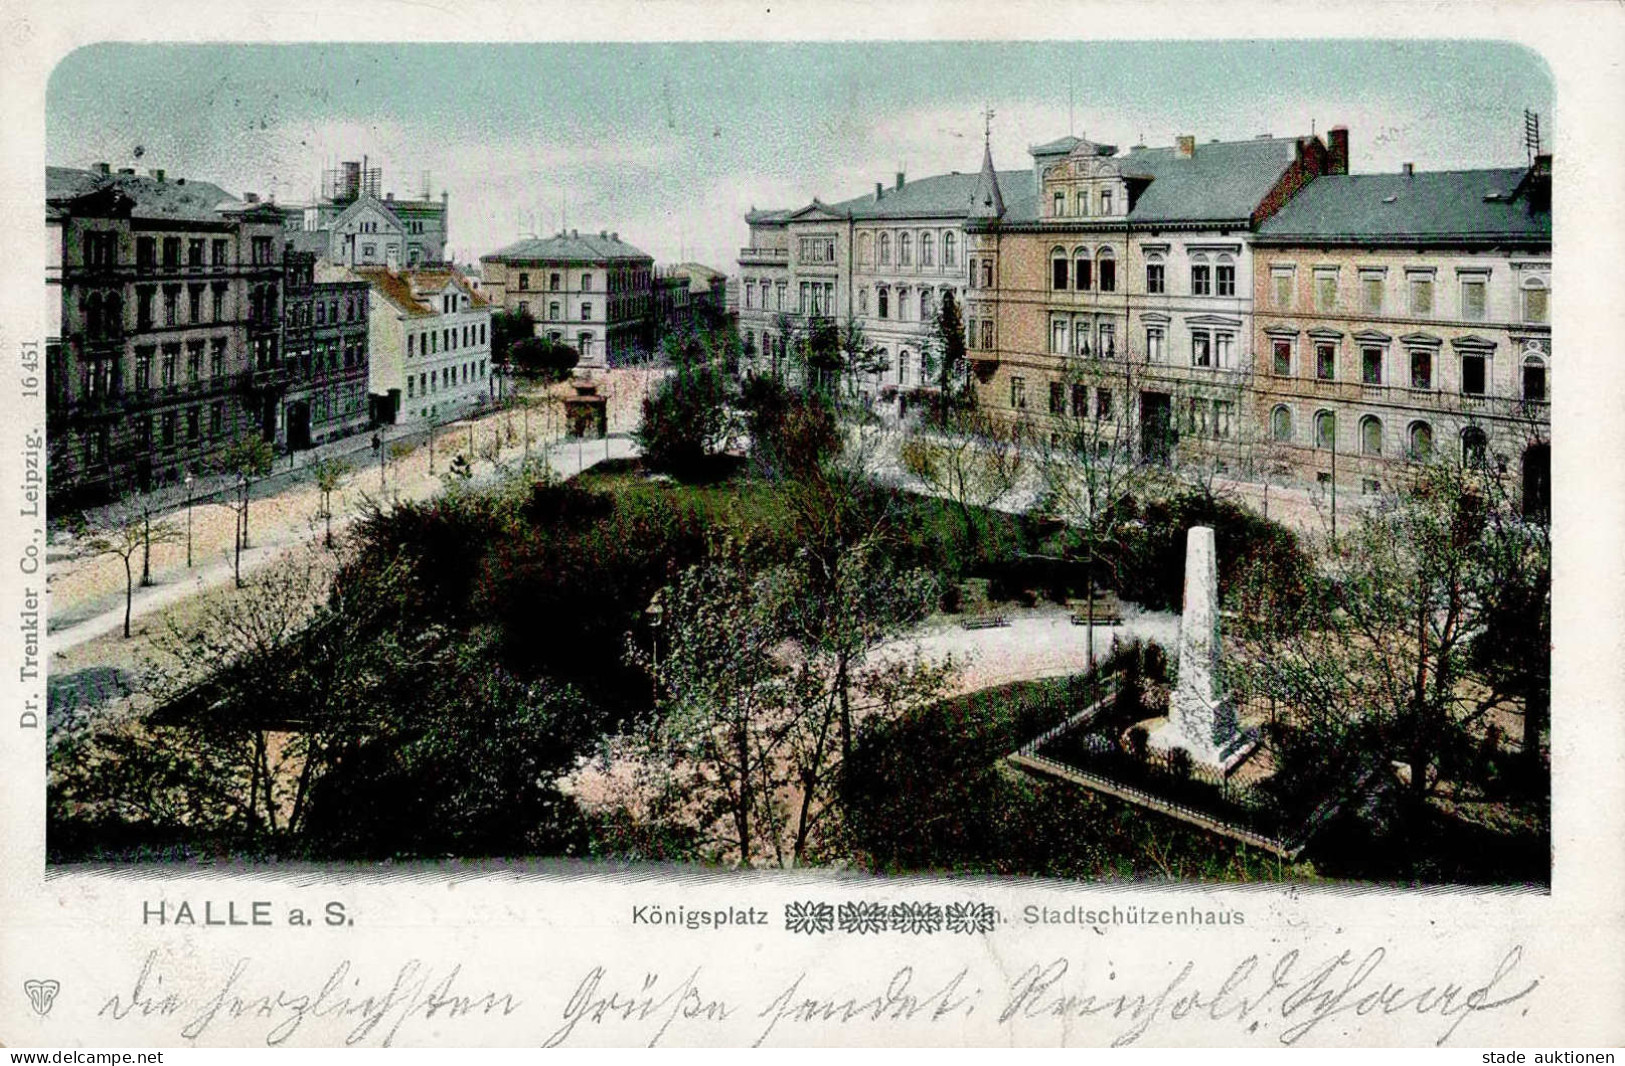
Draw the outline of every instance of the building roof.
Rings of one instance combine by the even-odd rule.
[[[509,245],[495,252],[481,257],[481,261],[530,260],[546,262],[601,262],[611,260],[638,259],[652,261],[652,257],[640,249],[619,239],[618,235],[602,232],[598,235],[586,234],[573,230],[566,234],[558,234],[544,238],[528,238]]]
[[[1006,208],[992,158],[990,144],[985,144],[983,161],[967,207],[969,217],[979,219],[999,219],[1005,214]]]
[[[708,291],[716,279],[727,277],[725,273],[696,262],[682,262],[667,268],[668,275],[683,275],[689,279],[691,290],[697,292]]]
[[[1550,206],[1533,204],[1521,188],[1526,172],[1522,167],[1431,172],[1321,176],[1310,183],[1259,228],[1259,240],[1275,244],[1304,239],[1369,242],[1400,241],[1413,244],[1430,238],[1551,240]]]
[[[445,267],[433,267],[402,272],[414,290],[443,290],[448,283],[455,281],[460,283],[460,288],[469,294],[471,308],[479,308],[488,306],[488,302],[468,281],[458,270]]]
[[[319,256],[327,256],[329,249],[329,233],[325,230],[301,230],[288,231],[285,236],[286,246],[294,251],[313,254]]]
[[[415,295],[417,291],[443,289],[447,283],[454,280],[461,281],[470,298],[470,309],[489,307],[489,302],[469,286],[459,273],[451,269],[439,268],[420,270],[391,271],[387,267],[369,266],[349,267],[349,273],[368,282],[376,292],[402,313],[414,317],[430,317],[440,313],[432,306],[425,303]]]
[[[226,211],[241,210],[250,206],[212,183],[171,176],[161,181],[154,177],[114,172],[106,176],[90,170],[46,166],[46,196],[48,207],[60,207],[61,203],[103,188],[116,188],[132,200],[131,217],[152,220],[188,220],[218,222]]]
[[[769,209],[759,210],[752,208],[745,216],[747,224],[760,224],[782,222],[787,221],[793,209]]]

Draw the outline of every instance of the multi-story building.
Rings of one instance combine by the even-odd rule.
[[[911,181],[899,172],[890,186],[877,182],[872,194],[829,205],[817,200],[798,210],[753,210],[746,215],[751,244],[739,250],[739,327],[747,357],[763,368],[783,369],[787,334],[821,317],[858,325],[885,369],[855,383],[861,393],[928,387],[924,356],[942,299],[951,293],[957,300],[965,297],[965,229],[982,175],[957,172]],[[1009,172],[1002,179],[1014,182],[1020,172]]]
[[[1376,491],[1389,482],[1398,464],[1435,453],[1492,464],[1521,478],[1526,509],[1544,510],[1549,499],[1549,406],[1552,348],[1549,313],[1551,282],[1550,156],[1543,155],[1527,168],[1345,175],[1317,179],[1260,228],[1256,238],[1254,349],[1260,354],[1253,417],[1265,429],[1271,451],[1298,478],[1351,490]]]
[[[967,341],[981,404],[1059,431],[1083,418],[1103,432],[1128,435],[1137,453],[1161,460],[1202,457],[1225,463],[1241,458],[1252,360],[1253,242],[1259,226],[1319,174],[1347,170],[1347,131],[1336,127],[1325,144],[1313,136],[1202,143],[1183,135],[1170,147],[1137,146],[1119,157],[1117,148],[1071,136],[1030,149],[1034,167],[1012,183],[985,159],[977,209],[967,223]]]
[[[651,324],[655,310],[653,258],[608,230],[584,236],[573,230],[550,237],[525,239],[481,258],[482,294],[496,309],[527,312],[534,320],[536,334],[577,348],[582,369],[600,369],[647,351],[652,342]]]
[[[439,200],[431,199],[427,187],[421,199],[397,199],[394,192],[382,193],[382,170],[368,167],[364,162],[349,162],[324,174],[322,194],[314,204],[282,207],[291,242],[297,250],[311,252],[327,262],[347,266],[383,266],[394,269],[443,264],[448,233],[449,193],[443,190]]]
[[[254,371],[254,384],[262,396],[265,427],[286,448],[296,450],[362,430],[370,424],[368,397],[369,355],[369,285],[361,279],[316,281],[314,255],[290,250],[285,252],[283,274],[284,331],[283,358],[278,365]]]
[[[359,278],[372,287],[369,303],[369,389],[372,420],[386,424],[410,424],[451,419],[489,400],[493,388],[490,363],[490,305],[458,274],[451,269],[399,271],[376,267],[318,267],[317,276],[324,279]]]
[[[211,183],[169,177],[160,169],[143,176],[101,164],[91,170],[47,167],[46,213],[50,252],[46,283],[58,290],[56,322],[47,343],[47,411],[53,500],[64,501],[113,495],[179,480],[188,472],[209,470],[233,441],[260,428],[263,410],[255,398],[253,370],[277,364],[280,355],[283,228],[279,211],[250,195],[238,200]]]

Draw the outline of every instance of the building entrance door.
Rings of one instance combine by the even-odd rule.
[[[288,446],[290,450],[303,450],[311,447],[310,405],[308,401],[300,400],[288,404],[286,412]]]
[[[1161,464],[1167,464],[1172,454],[1173,434],[1171,396],[1167,393],[1144,391],[1140,393],[1140,414],[1141,452],[1145,460]]]

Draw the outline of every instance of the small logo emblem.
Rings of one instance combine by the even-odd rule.
[[[45,980],[29,980],[24,982],[24,989],[36,1013],[42,1017],[49,1015],[60,988],[60,983],[52,978]]]

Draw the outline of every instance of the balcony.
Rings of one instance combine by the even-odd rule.
[[[773,265],[788,265],[789,253],[788,249],[742,247],[739,251],[739,259],[741,263],[749,262]]]

